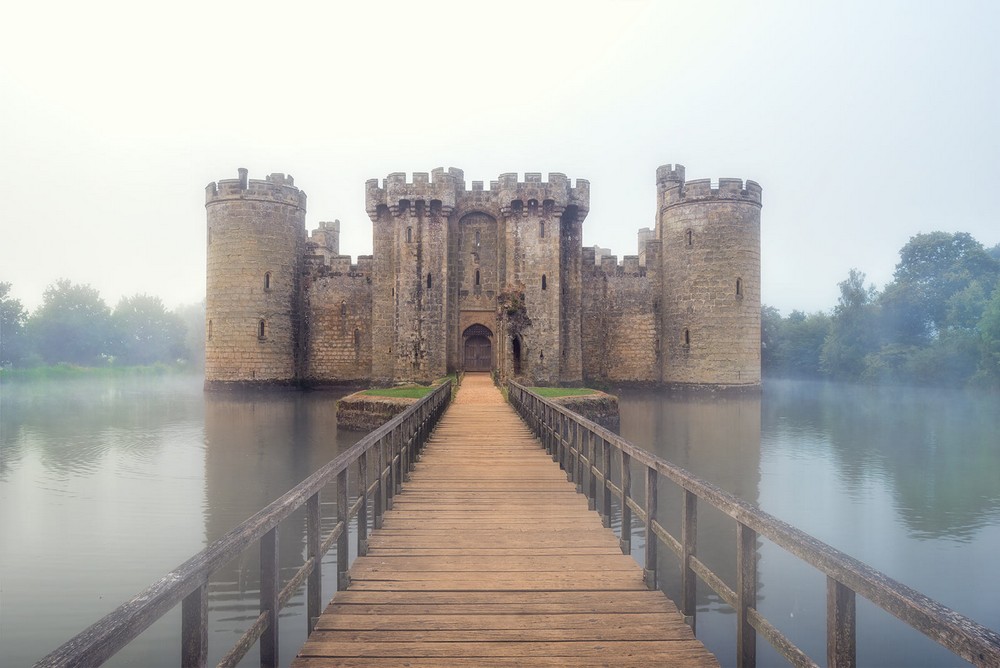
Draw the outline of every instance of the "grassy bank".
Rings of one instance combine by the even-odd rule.
[[[551,398],[556,398],[570,396],[578,396],[597,393],[597,390],[587,388],[572,388],[550,387],[529,387],[528,389],[542,397]]]
[[[0,369],[0,382],[24,382],[71,379],[94,379],[109,378],[154,377],[178,374],[189,374],[197,370],[190,365],[170,365],[159,363],[158,364],[139,366],[116,366],[88,367],[66,364],[25,368],[8,368]]]

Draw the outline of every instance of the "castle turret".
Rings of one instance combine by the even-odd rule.
[[[658,214],[656,234],[662,244],[663,288],[662,324],[664,357],[663,382],[671,384],[711,384],[719,386],[755,386],[760,384],[760,228],[761,187],[752,180],[730,179],[685,181],[684,166],[666,165],[657,169]]]
[[[206,189],[207,226],[206,358],[205,383],[208,388],[241,383],[295,383],[301,378],[302,349],[300,272],[305,243],[306,194],[295,187],[291,176],[271,174],[264,180],[249,180],[247,170],[240,168],[238,178],[209,184]]]

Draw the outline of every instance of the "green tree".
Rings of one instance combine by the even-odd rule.
[[[761,365],[763,375],[781,376],[783,371],[780,353],[780,348],[783,337],[783,319],[777,308],[762,304],[761,313]]]
[[[822,376],[821,357],[822,348],[831,329],[831,318],[826,314],[819,312],[808,315],[800,311],[793,311],[786,320],[784,328],[784,343],[782,352],[784,375],[799,378],[816,378]]]
[[[986,306],[977,327],[980,338],[980,357],[979,368],[974,380],[976,384],[1000,388],[1000,285],[998,285]]]
[[[24,326],[27,319],[27,314],[20,301],[10,296],[11,282],[0,282],[0,367],[11,365],[19,365],[27,354],[27,342],[24,332]]]
[[[109,340],[111,331],[110,310],[100,296],[98,291],[88,285],[77,285],[66,279],[60,279],[43,292],[43,304],[30,316],[26,329],[34,341],[37,352],[46,363],[53,364],[63,362],[85,365],[90,365],[102,362],[110,352]]]
[[[918,345],[931,341],[948,326],[950,299],[978,281],[985,293],[991,292],[1000,274],[1000,261],[994,258],[968,233],[933,232],[915,235],[902,247],[892,283],[885,288],[881,301],[884,317],[885,333],[888,343]]]
[[[115,308],[112,318],[114,345],[113,349],[117,358],[125,364],[150,364],[158,362],[172,363],[186,356],[185,336],[187,327],[179,315],[166,310],[160,298],[141,294],[122,298]]]
[[[180,306],[174,310],[184,323],[186,330],[185,343],[187,359],[198,369],[204,369],[206,328],[205,305],[204,300],[198,303]]]
[[[877,318],[876,291],[873,285],[865,286],[866,274],[851,268],[848,278],[839,284],[841,294],[830,323],[830,329],[821,350],[820,363],[823,372],[836,379],[849,380],[861,380],[865,370],[865,357],[877,350],[878,339],[876,329]]]

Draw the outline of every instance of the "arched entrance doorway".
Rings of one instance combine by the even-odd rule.
[[[463,367],[465,371],[491,371],[493,358],[492,351],[492,333],[488,327],[477,324],[469,327],[463,332],[464,352],[464,362]]]

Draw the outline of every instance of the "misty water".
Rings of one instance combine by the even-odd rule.
[[[27,666],[107,613],[357,441],[363,434],[338,430],[334,414],[337,392],[290,392],[241,395],[203,394],[200,377],[4,384],[0,394],[0,665]],[[994,569],[1000,539],[1000,397],[963,392],[858,388],[830,384],[772,381],[754,397],[682,397],[661,392],[628,390],[621,393],[623,436],[692,471],[991,628],[1000,629],[1000,581]],[[760,608],[768,618],[821,663],[825,657],[825,578],[763,540],[759,549]],[[210,584],[210,662],[214,665],[256,615],[258,579],[255,548],[223,569]],[[962,662],[919,634],[858,599],[859,665],[954,665]],[[179,610],[173,611],[112,660],[111,665],[172,666],[179,664]],[[700,507],[698,555],[732,584],[735,570],[735,528],[728,519]],[[734,665],[735,615],[703,586],[699,587],[698,635],[725,665]],[[299,594],[282,615],[282,663],[289,661],[305,635],[304,602]],[[297,515],[280,531],[280,550],[285,564],[302,556],[305,520]],[[679,526],[678,496],[662,488],[659,515],[672,532]],[[667,593],[676,594],[676,562],[661,548],[659,564]],[[332,596],[334,554],[324,560],[325,599]],[[762,640],[757,643],[761,666],[782,664]],[[641,528],[633,527],[633,552],[642,555]],[[328,529],[335,511],[327,502],[322,512]],[[253,651],[244,664],[257,663]]]

